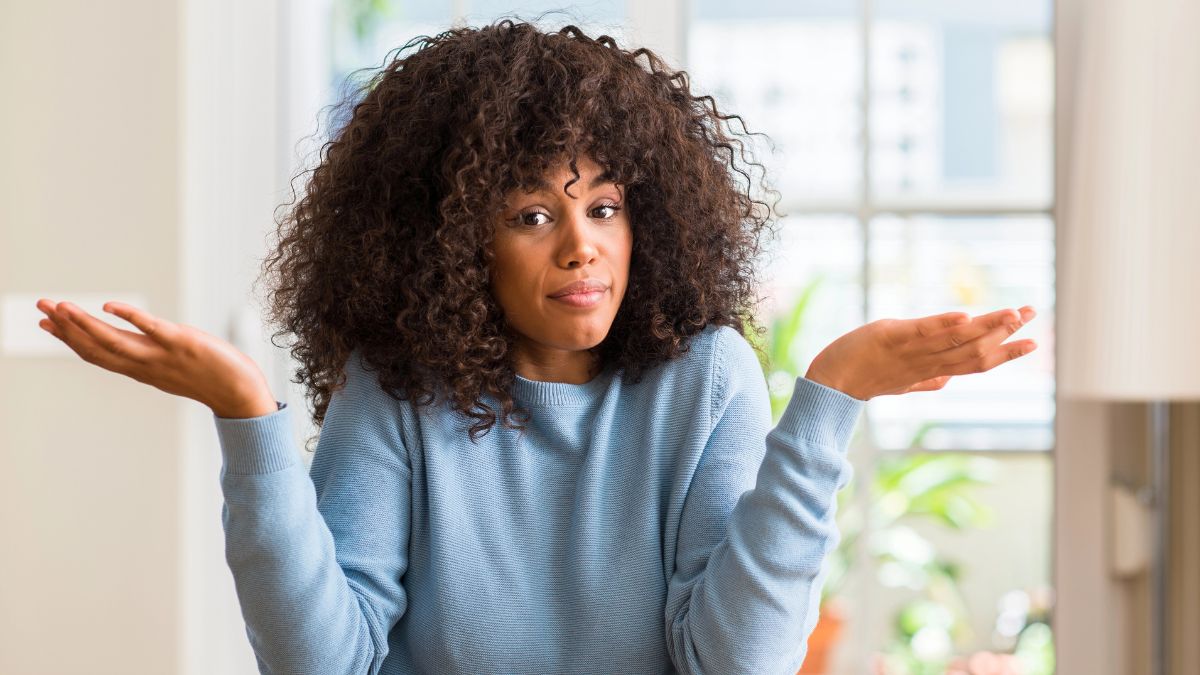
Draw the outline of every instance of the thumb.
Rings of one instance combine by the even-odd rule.
[[[916,383],[902,393],[938,390],[944,387],[947,382],[951,379],[952,375],[945,375],[932,378]]]

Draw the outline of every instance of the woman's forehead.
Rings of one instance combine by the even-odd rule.
[[[540,192],[555,194],[560,193],[569,182],[572,193],[580,186],[590,191],[615,182],[615,177],[610,169],[599,164],[587,156],[580,156],[574,161],[578,176],[572,171],[568,160],[563,160],[551,165],[539,174],[532,171],[521,172],[514,177],[517,189],[530,194]]]
[[[574,177],[570,173],[553,176],[545,176],[527,192],[545,192],[556,193],[562,190],[565,184]],[[581,172],[581,179],[572,184],[572,188],[579,185],[583,185],[590,191],[614,182],[608,172],[597,172],[593,174],[590,181],[585,180],[588,175]]]

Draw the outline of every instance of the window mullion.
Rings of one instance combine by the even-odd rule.
[[[469,12],[468,4],[470,0],[451,0],[451,22],[452,26],[460,26],[465,25],[466,17]]]
[[[868,541],[876,529],[871,508],[873,479],[880,452],[870,438],[870,411],[864,406],[859,460],[854,467],[859,479],[854,501],[862,517],[862,530],[853,551],[854,568],[859,570],[859,589],[856,600],[855,620],[851,621],[852,648],[850,654],[865,655],[871,654],[870,629],[873,606],[870,600],[876,595],[867,590],[876,575],[875,562],[869,554]],[[860,57],[862,66],[860,104],[861,111],[860,130],[861,156],[859,200],[856,211],[863,249],[861,258],[860,283],[863,290],[862,322],[870,315],[870,251],[869,224],[874,214],[872,204],[870,154],[871,138],[870,122],[871,100],[871,26],[873,10],[872,0],[862,0],[860,28]],[[870,675],[869,659],[860,657],[853,667],[864,675]]]
[[[868,204],[858,204],[843,202],[798,201],[794,202],[782,201],[779,206],[780,211],[788,215],[833,214],[847,214],[867,220],[881,213],[902,216],[923,215],[953,217],[1032,216],[1044,216],[1052,218],[1054,214],[1052,208],[993,205],[969,205],[957,206],[910,204],[901,205],[884,203]]]
[[[667,62],[668,66],[677,69],[686,69],[687,65],[686,47],[689,12],[689,0],[659,0],[655,2],[644,2],[637,0],[626,0],[625,24],[630,46],[645,47],[653,51]]]

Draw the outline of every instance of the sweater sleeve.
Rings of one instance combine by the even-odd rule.
[[[260,417],[237,419],[214,417],[224,462],[220,479],[225,502],[222,511],[226,551],[249,640],[261,674],[378,674],[388,651],[387,635],[406,610],[407,597],[401,579],[407,567],[411,474],[393,403],[352,356],[347,367],[346,385],[332,394],[310,469],[307,473],[293,444],[288,407]]]
[[[841,540],[835,523],[836,493],[850,481],[854,471],[846,456],[850,437],[865,401],[801,377],[796,380],[793,395],[776,427],[770,429],[770,405],[763,372],[749,343],[733,330],[718,330],[714,367],[713,427],[685,498],[678,532],[674,571],[669,580],[665,617],[668,653],[680,673],[751,673],[789,675],[797,671],[807,654],[807,640],[817,621],[821,590],[827,570],[823,561]]]

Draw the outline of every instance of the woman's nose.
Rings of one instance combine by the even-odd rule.
[[[585,265],[594,262],[597,255],[597,248],[593,239],[595,235],[593,224],[585,214],[571,211],[563,215],[560,230],[563,238],[560,244],[559,252],[560,262],[564,267],[572,267]]]

